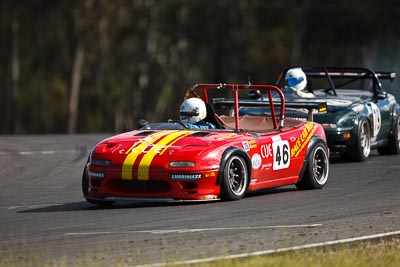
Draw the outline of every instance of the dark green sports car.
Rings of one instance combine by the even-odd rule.
[[[326,135],[331,154],[343,156],[347,159],[357,161],[363,161],[370,155],[371,149],[377,149],[380,154],[400,154],[400,107],[393,95],[386,92],[382,86],[382,82],[393,81],[396,73],[390,72],[375,72],[368,68],[356,67],[301,66],[287,68],[281,73],[275,85],[285,88],[285,75],[291,68],[301,68],[306,75],[307,85],[301,95],[294,94],[292,90],[283,90],[288,105],[292,103],[326,103],[327,110],[323,113],[317,113],[313,115],[313,120],[323,125]],[[304,120],[307,116],[307,111],[293,109],[285,113],[286,117],[297,117]],[[242,114],[249,113],[258,113],[255,109],[240,110]],[[261,95],[253,94],[255,98],[262,99]],[[301,97],[307,94],[307,98]],[[262,111],[258,108],[258,112],[266,112]]]
[[[315,67],[301,67],[307,78],[306,92],[312,93],[315,97],[305,99],[300,97],[287,96],[288,100],[314,102],[327,102],[327,112],[315,114],[314,121],[323,125],[327,136],[328,143],[331,153],[343,155],[352,160],[359,161],[365,160],[370,154],[371,149],[376,148],[380,154],[400,154],[400,148],[399,136],[400,132],[400,107],[394,96],[386,92],[382,87],[382,82],[386,80],[393,81],[396,73],[390,72],[375,72],[368,68],[354,67]],[[280,76],[275,85],[283,86],[285,73],[292,68],[288,68]]]

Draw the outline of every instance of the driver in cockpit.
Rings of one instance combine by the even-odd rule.
[[[296,95],[301,97],[304,98],[311,98],[315,97],[313,93],[309,92],[306,92],[307,79],[305,74],[301,68],[292,68],[286,72],[285,79],[286,85],[283,89],[283,92]]]
[[[189,98],[183,102],[180,108],[180,121],[185,124],[187,128],[192,129],[216,129],[215,125],[204,120],[207,115],[207,111],[206,106],[203,100],[199,98]]]

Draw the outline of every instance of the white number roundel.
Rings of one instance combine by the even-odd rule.
[[[273,142],[272,147],[273,145],[273,153],[274,157],[273,162],[273,170],[278,170],[288,168],[290,164],[290,148],[289,143],[286,139],[281,141],[277,141]]]
[[[377,137],[378,134],[380,130],[381,126],[381,116],[380,111],[377,105],[376,104],[371,102],[370,104],[372,112],[373,118],[373,137]]]

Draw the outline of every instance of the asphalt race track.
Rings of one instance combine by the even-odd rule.
[[[83,259],[94,258],[96,262],[110,263],[122,260],[133,265],[192,260],[271,250],[387,233],[397,233],[400,229],[400,156],[378,156],[375,151],[366,162],[356,163],[332,162],[327,185],[322,190],[300,191],[292,186],[258,192],[235,202],[167,203],[146,203],[130,202],[120,203],[110,208],[98,207],[88,203],[83,199],[81,191],[81,174],[90,148],[107,135],[31,135],[27,136],[0,136],[0,258],[9,257],[15,262],[52,258],[74,263]]]

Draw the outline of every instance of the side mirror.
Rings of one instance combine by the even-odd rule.
[[[139,129],[149,124],[149,122],[144,119],[139,119],[137,123],[137,129]]]
[[[261,90],[251,90],[248,92],[248,96],[249,98],[258,100],[258,99],[262,98],[263,95],[262,94],[260,91]]]
[[[378,92],[376,96],[378,100],[383,100],[387,98],[387,92]]]

